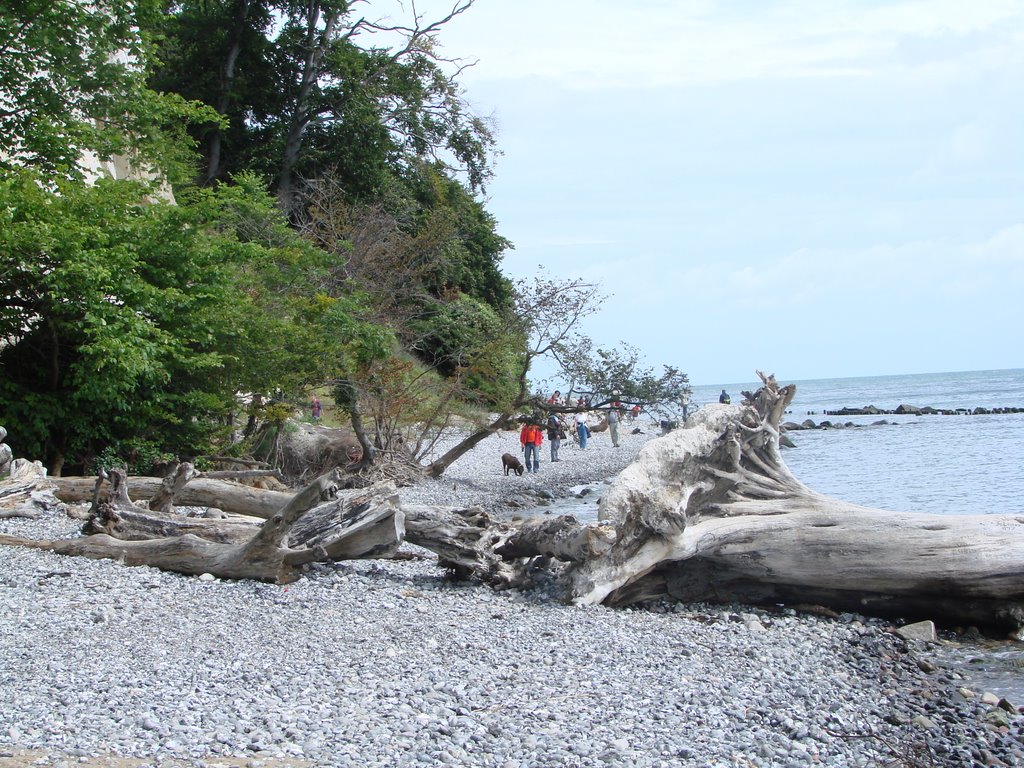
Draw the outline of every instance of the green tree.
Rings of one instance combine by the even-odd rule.
[[[205,102],[226,119],[196,131],[206,147],[206,179],[223,178],[243,170],[255,170],[273,181],[283,208],[292,212],[301,179],[315,178],[329,171],[343,183],[352,201],[368,202],[380,199],[391,180],[411,162],[438,158],[461,173],[473,190],[481,187],[489,176],[493,138],[487,122],[469,112],[456,81],[458,66],[440,56],[437,37],[444,25],[473,5],[474,0],[460,0],[442,17],[428,21],[411,6],[408,22],[375,21],[351,0],[316,0],[301,3],[261,0],[186,1],[174,4],[162,25],[161,65],[154,74],[153,86]]]
[[[670,367],[659,377],[641,366],[635,350],[627,347],[625,352],[593,351],[593,342],[579,331],[581,320],[596,311],[600,296],[598,286],[579,279],[555,281],[539,274],[533,279],[518,282],[515,287],[515,306],[504,318],[508,328],[515,329],[526,341],[525,350],[516,356],[514,385],[511,396],[497,407],[497,417],[479,422],[476,429],[426,468],[428,476],[439,477],[452,464],[481,441],[498,430],[512,427],[519,421],[538,418],[546,412],[569,412],[575,410],[572,406],[550,405],[540,393],[532,391],[530,376],[534,363],[548,357],[560,366],[566,378],[575,382],[578,389],[596,393],[590,407],[599,408],[616,400],[651,407],[677,403],[684,391],[688,391],[687,376]]]
[[[133,450],[143,446],[189,457],[223,443],[240,392],[293,391],[338,374],[345,354],[358,354],[361,346],[375,344],[375,327],[360,323],[357,297],[331,298],[317,292],[316,279],[325,255],[290,231],[271,197],[259,190],[254,180],[180,196],[179,205],[149,201],[145,184],[105,179],[93,186],[61,181],[54,192],[44,189],[32,173],[9,174],[0,184],[0,337],[7,341],[0,351],[0,411],[24,455],[43,457],[56,475],[66,462],[81,467],[104,449]]]
[[[140,30],[148,29],[160,5],[154,0],[85,3],[68,0],[0,0],[0,169],[32,167],[46,174],[81,178],[90,159],[107,160],[118,155],[130,157],[137,167],[175,177],[191,162],[190,144],[184,131],[189,122],[207,113],[176,95],[160,94],[146,88],[147,40]]]
[[[276,3],[265,0],[180,0],[156,20],[154,32],[159,40],[159,62],[150,77],[151,87],[161,92],[170,92],[210,105],[220,118],[195,126],[192,132],[200,144],[205,160],[200,178],[204,184],[226,179],[245,170],[273,170],[272,164],[264,168],[253,162],[256,154],[249,152],[253,144],[267,141],[258,126],[282,106],[274,88],[273,45],[269,35],[275,19]]]

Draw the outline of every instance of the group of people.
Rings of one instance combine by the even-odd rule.
[[[540,453],[545,430],[550,447],[551,462],[560,462],[559,453],[562,442],[567,439],[566,427],[556,414],[552,413],[548,416],[545,426],[538,423],[525,423],[521,430],[520,441],[524,457],[524,465],[527,472],[535,473],[539,471]],[[613,447],[619,447],[619,428],[625,411],[620,402],[614,402],[608,410],[607,421]],[[573,428],[581,449],[586,449],[591,435],[585,410],[580,410],[574,415]],[[572,406],[571,398],[567,396],[563,401],[560,391],[556,390],[547,401],[549,405],[563,405]],[[589,400],[580,397],[576,404],[576,408],[587,409],[590,405]],[[640,408],[636,406],[628,413],[634,418],[638,415]]]

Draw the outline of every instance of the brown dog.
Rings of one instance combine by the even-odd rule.
[[[514,471],[517,475],[521,476],[524,472],[524,467],[520,460],[515,455],[508,453],[504,453],[501,458],[504,469],[504,474],[507,476],[510,470]]]

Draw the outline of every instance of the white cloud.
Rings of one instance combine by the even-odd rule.
[[[1004,41],[994,61],[974,63],[996,66],[1007,56],[1018,55],[1022,29],[1020,4],[1003,0],[908,0],[874,5],[855,0],[839,3],[801,2],[762,3],[676,2],[623,3],[606,0],[518,0],[514,3],[480,2],[446,29],[443,38],[446,52],[479,59],[479,65],[466,72],[466,82],[540,76],[578,87],[694,85],[763,78],[847,77],[904,68],[931,68],[972,54],[949,43],[997,33]],[[928,58],[919,58],[927,42],[941,39],[945,42],[931,48]]]
[[[1024,222],[1000,231],[984,242],[970,245],[965,248],[965,254],[967,265],[973,268],[984,268],[988,266],[1007,267],[1016,267],[1017,288],[1024,291],[1024,283],[1021,279],[1024,268]]]

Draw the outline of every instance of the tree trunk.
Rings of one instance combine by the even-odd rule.
[[[220,72],[217,101],[215,108],[220,116],[226,116],[231,102],[231,94],[235,77],[235,66],[242,49],[242,40],[248,21],[248,16],[252,5],[251,0],[239,0],[236,7],[225,60]],[[219,177],[220,172],[223,129],[219,126],[214,128],[209,137],[207,154],[208,166],[205,175],[205,184],[209,184]]]
[[[294,497],[294,492],[264,490],[235,483],[198,477],[192,480],[177,493],[176,502],[180,506],[213,507],[231,513],[243,514],[265,519],[271,516]],[[69,477],[52,479],[56,487],[56,497],[64,502],[73,503],[93,500],[96,478]],[[133,477],[131,481],[133,493],[139,498],[149,498],[156,494],[164,480],[160,478]]]
[[[129,501],[126,484],[116,478],[112,484],[113,494],[97,504],[98,513],[86,526],[87,537],[56,541],[34,541],[12,536],[0,536],[0,544],[25,546],[69,555],[116,559],[128,565],[145,565],[192,575],[208,573],[221,578],[236,579],[248,578],[282,584],[297,580],[300,566],[319,560],[385,556],[393,553],[402,541],[404,519],[398,507],[394,485],[386,483],[335,498],[339,476],[336,471],[323,475],[297,494],[275,514],[259,526],[232,521],[204,521],[142,508]]]
[[[185,486],[188,482],[196,476],[196,471],[191,463],[185,462],[173,466],[171,471],[164,477],[156,494],[151,497],[148,503],[149,509],[169,513],[173,510],[173,503],[176,496]]]
[[[46,513],[52,513],[64,507],[55,494],[56,485],[46,475],[46,470],[39,462],[31,462],[25,459],[14,459],[9,466],[9,474],[3,477],[0,487],[0,518],[24,518],[35,519]]]
[[[759,373],[765,385],[755,393],[746,392],[743,406],[705,406],[692,417],[687,427],[650,442],[601,500],[599,517],[616,523],[616,542],[606,550],[571,569],[570,598],[575,602],[620,605],[661,597],[693,601],[757,603],[813,602],[844,610],[1020,628],[1024,615],[1024,518],[1004,516],[946,516],[888,512],[851,505],[816,493],[799,482],[783,463],[779,449],[779,421],[796,390],[792,385],[780,389],[773,378]]]
[[[362,449],[362,456],[356,468],[356,471],[369,468],[374,462],[375,449],[369,440],[366,434],[361,412],[359,408],[357,396],[353,398],[347,409],[352,429]]]
[[[439,458],[426,467],[426,476],[433,478],[440,477],[449,466],[487,437],[502,429],[511,427],[514,423],[510,414],[501,414],[492,423],[474,432]]]
[[[301,155],[304,133],[312,118],[312,108],[311,99],[314,86],[322,75],[323,62],[341,17],[341,12],[333,9],[326,10],[323,31],[317,31],[318,23],[323,9],[320,2],[310,2],[306,30],[306,56],[302,69],[301,78],[289,118],[277,189],[278,204],[286,214],[290,214],[294,203],[295,181],[294,174]]]

